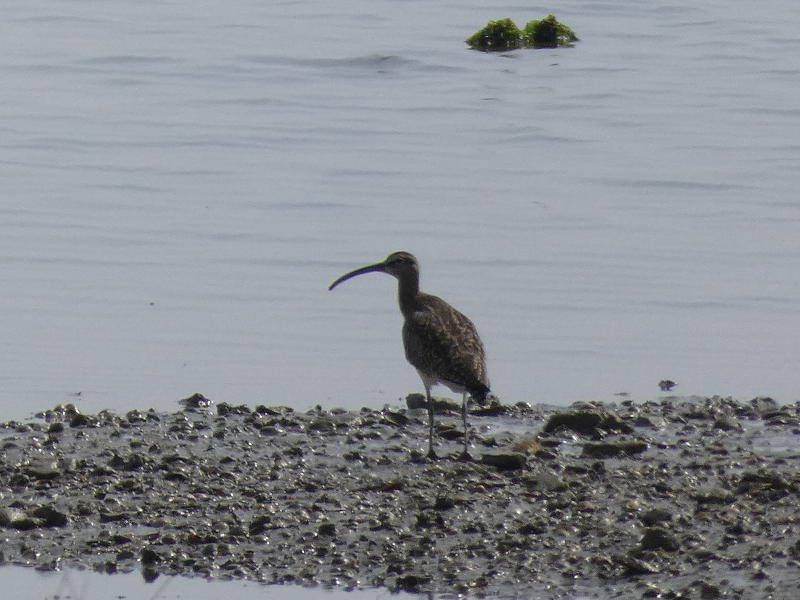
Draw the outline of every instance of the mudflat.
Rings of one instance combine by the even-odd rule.
[[[372,586],[451,597],[461,595],[538,598],[800,598],[800,405],[781,405],[768,398],[752,399],[666,397],[659,402],[581,403],[566,407],[497,404],[470,412],[472,462],[460,460],[460,409],[445,402],[437,403],[436,461],[426,459],[427,412],[419,408],[348,411],[318,407],[303,413],[282,406],[217,405],[198,395],[185,400],[181,411],[82,414],[71,404],[42,412],[35,421],[0,423],[0,561],[49,569],[70,566],[112,573],[139,570],[147,580],[166,574],[356,588]],[[419,399],[410,397],[407,406],[419,407]]]

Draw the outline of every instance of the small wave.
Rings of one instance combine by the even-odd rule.
[[[443,65],[437,65],[414,59],[406,58],[398,55],[376,54],[369,54],[365,55],[335,58],[319,57],[300,57],[265,55],[244,55],[236,58],[241,61],[252,64],[283,66],[293,66],[328,70],[335,69],[382,72],[409,71],[441,71],[458,70],[454,67]]]
[[[140,65],[163,64],[173,63],[178,62],[171,58],[166,56],[121,55],[108,55],[81,60],[79,64],[90,65]]]

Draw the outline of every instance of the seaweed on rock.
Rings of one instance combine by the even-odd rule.
[[[505,51],[515,49],[522,47],[523,33],[510,18],[506,18],[495,21],[490,21],[485,27],[478,31],[465,41],[471,48],[486,51]]]
[[[544,18],[539,20],[532,20],[527,23],[523,31],[523,43],[524,47],[542,48],[571,47],[578,38],[572,29],[557,20],[553,13]]]
[[[483,28],[475,33],[465,41],[470,48],[489,52],[500,52],[518,49],[523,47],[530,48],[542,48],[571,47],[578,38],[572,29],[557,20],[555,16],[551,14],[541,20],[530,20],[522,31],[510,18],[491,21]]]

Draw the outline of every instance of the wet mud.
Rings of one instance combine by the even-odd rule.
[[[217,405],[198,395],[185,400],[181,411],[82,414],[69,405],[42,412],[35,421],[0,423],[0,562],[52,569],[69,566],[111,573],[138,571],[149,581],[162,574],[355,588],[370,586],[449,597],[590,598],[799,598],[800,590],[800,405],[781,405],[766,397],[742,403],[728,398],[665,398],[658,402],[584,403],[566,407],[496,405],[470,411],[472,461],[461,461],[460,407],[438,402],[435,446],[440,459],[427,460],[427,414],[418,397],[409,397],[407,407],[354,411],[316,408],[304,413],[285,407]]]

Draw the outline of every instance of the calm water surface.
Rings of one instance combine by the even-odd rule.
[[[358,278],[329,293],[325,288],[339,274],[403,248],[418,254],[425,289],[447,299],[476,321],[489,352],[493,390],[506,401],[566,403],[628,392],[637,399],[653,399],[661,378],[675,379],[682,394],[772,395],[782,402],[799,400],[800,344],[800,66],[800,5],[699,2],[563,1],[554,6],[482,2],[363,1],[325,2],[76,0],[68,2],[18,2],[5,8],[0,48],[0,181],[0,337],[0,418],[22,418],[59,402],[73,401],[84,409],[175,408],[174,400],[198,391],[220,402],[381,407],[422,386],[403,358],[394,280],[380,275]],[[509,16],[521,24],[553,11],[583,38],[574,49],[521,51],[503,57],[467,51],[462,40],[489,20]]]

